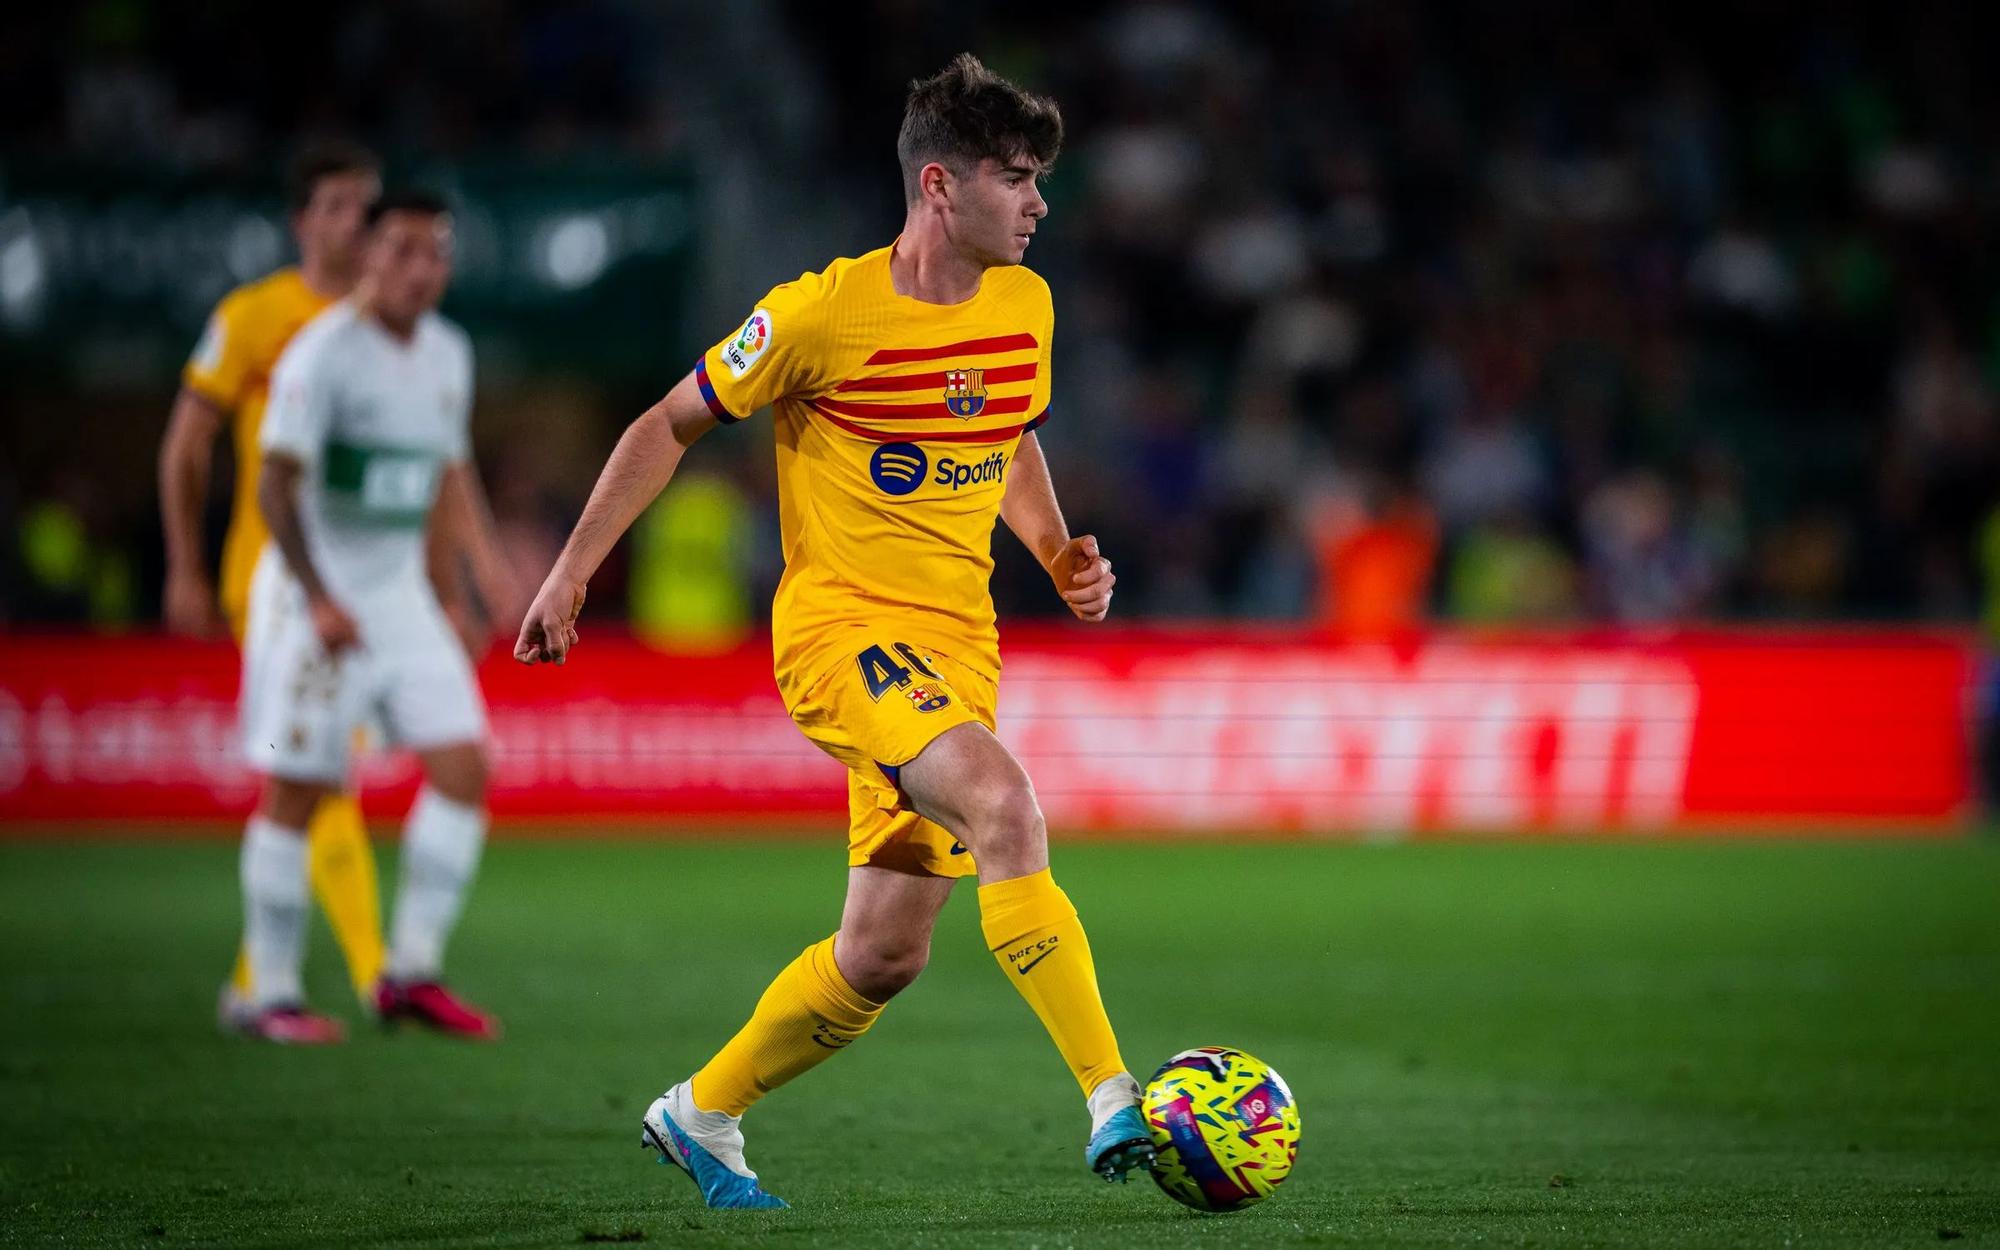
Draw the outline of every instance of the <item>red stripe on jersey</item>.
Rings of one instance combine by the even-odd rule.
[[[910,403],[864,403],[821,398],[815,402],[824,410],[850,417],[880,420],[903,420],[956,418],[944,402]],[[1026,412],[1033,397],[1026,395],[988,398],[978,415],[1006,415]]]
[[[806,401],[824,419],[838,428],[854,435],[877,442],[950,442],[991,443],[1005,441],[1019,434],[1035,422],[986,430],[917,431],[891,431],[875,430],[849,422],[827,411],[821,406],[823,401]]]
[[[960,354],[987,354],[1035,348],[1040,345],[1033,334],[1019,333],[1010,335],[970,340],[935,347],[877,350],[865,363],[871,365],[904,363],[939,359]]]
[[[929,373],[850,379],[839,383],[833,388],[835,392],[884,392],[931,389],[941,389],[946,385],[947,371]],[[1039,371],[1039,361],[988,368],[984,372],[985,383],[989,386],[1036,379]]]

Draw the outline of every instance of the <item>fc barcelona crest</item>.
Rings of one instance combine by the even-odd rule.
[[[987,396],[982,367],[947,371],[944,398],[948,410],[957,417],[967,419],[977,416],[983,409]]]

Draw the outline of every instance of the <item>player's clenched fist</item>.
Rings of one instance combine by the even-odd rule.
[[[359,643],[358,623],[337,603],[323,594],[309,600],[308,607],[310,617],[316,636],[328,655],[337,655]]]
[[[585,600],[586,588],[582,583],[572,583],[551,577],[541,588],[527,612],[514,651],[515,658],[526,665],[541,662],[564,663],[567,651],[578,643],[575,624]]]
[[[208,577],[197,571],[169,569],[163,592],[163,603],[165,622],[169,630],[178,635],[197,638],[221,637],[225,629],[223,619],[217,607],[215,587]]]
[[[1095,536],[1086,535],[1069,540],[1050,563],[1049,570],[1060,595],[1078,618],[1087,621],[1101,621],[1108,613],[1116,578],[1109,560],[1101,556]]]

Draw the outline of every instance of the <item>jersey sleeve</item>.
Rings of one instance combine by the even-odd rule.
[[[237,410],[248,392],[255,369],[254,319],[250,314],[245,296],[239,291],[225,298],[215,309],[182,372],[183,385],[226,412]]]
[[[309,333],[298,336],[280,357],[274,370],[267,407],[260,427],[259,442],[262,451],[282,453],[309,465],[319,463],[331,425],[336,380],[317,336]]]
[[[1034,431],[1047,422],[1051,413],[1052,395],[1052,357],[1054,314],[1051,300],[1045,310],[1040,337],[1039,365],[1036,376],[1035,401],[1031,408],[1034,414],[1024,427],[1023,432]],[[1044,300],[1048,298],[1044,287]]]
[[[446,461],[465,462],[471,458],[470,426],[472,413],[475,373],[473,351],[468,340],[461,334],[454,337],[455,374],[451,394],[456,410],[448,414],[450,438],[445,451]]]
[[[771,289],[736,332],[707,351],[696,363],[695,374],[703,399],[718,422],[733,423],[780,398],[816,394],[830,383],[826,304],[818,274]]]

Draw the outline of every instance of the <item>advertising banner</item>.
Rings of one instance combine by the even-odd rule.
[[[1295,631],[1042,628],[1007,632],[999,734],[1024,759],[1054,829],[1109,833],[1503,834],[1581,832],[1946,832],[1959,827],[1973,799],[1966,703],[1976,658],[1967,638],[1918,632],[1698,631],[1658,635],[1476,635],[1439,632],[1393,644],[1346,642]],[[597,630],[561,669],[520,667],[498,651],[482,665],[495,753],[492,805],[497,818],[542,827],[593,827],[611,818],[636,830],[831,827],[845,818],[844,773],[790,725],[774,685],[763,639],[719,656],[672,656]],[[236,730],[237,657],[229,647],[155,638],[12,635],[0,661],[0,821],[11,827],[109,821],[160,824],[241,819],[255,799]],[[400,814],[417,780],[407,755],[371,749],[358,770],[371,813]]]

